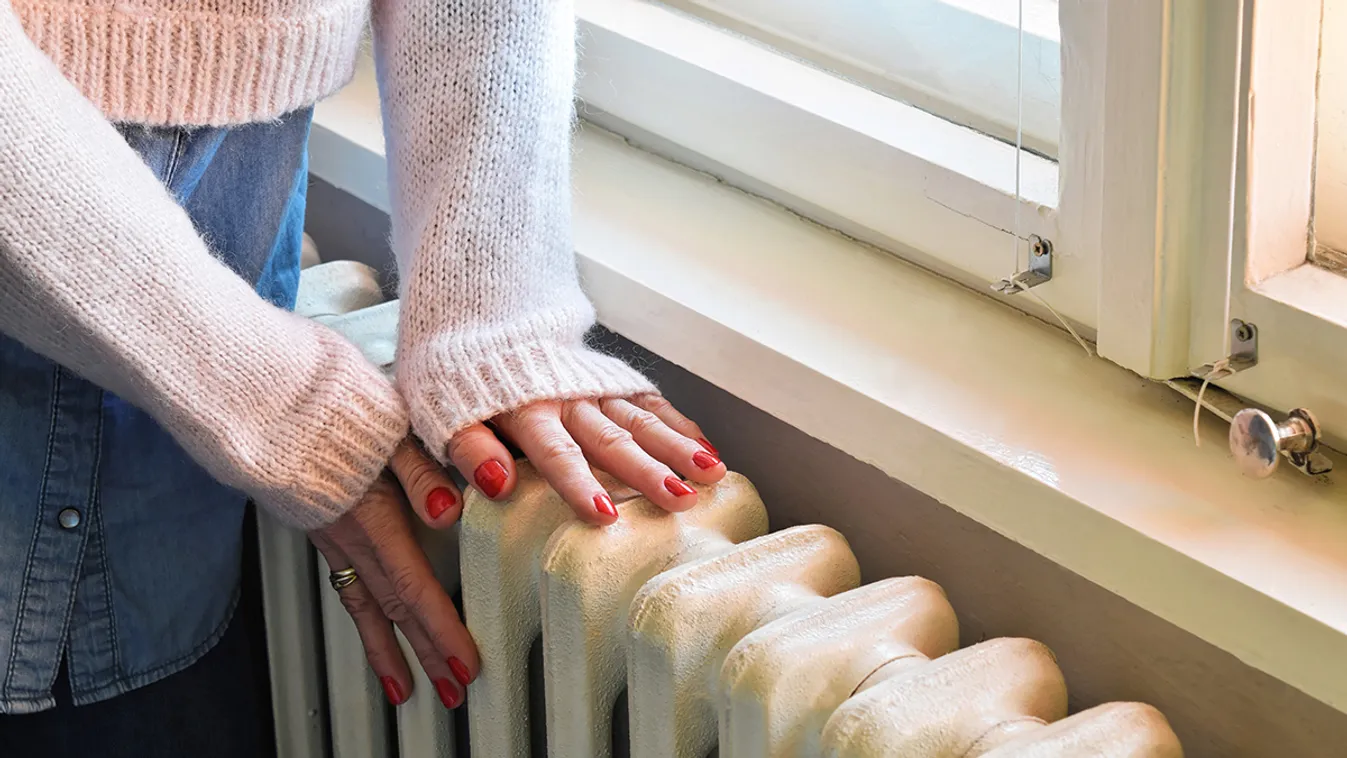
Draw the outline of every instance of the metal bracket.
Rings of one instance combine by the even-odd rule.
[[[1038,286],[1051,280],[1053,273],[1053,246],[1052,242],[1037,235],[1031,235],[1027,240],[1030,248],[1029,269],[1004,280],[993,286],[993,290],[1003,295],[1014,295],[1021,291]]]
[[[1245,322],[1239,319],[1232,319],[1230,326],[1231,354],[1223,361],[1205,364],[1194,371],[1193,375],[1200,379],[1217,379],[1253,368],[1258,364],[1258,327],[1254,324]],[[1218,363],[1220,376],[1212,376],[1218,372]]]

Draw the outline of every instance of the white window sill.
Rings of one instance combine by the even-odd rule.
[[[578,137],[575,170],[575,235],[582,276],[606,326],[779,418],[888,474],[1340,710],[1347,710],[1347,502],[1344,464],[1330,486],[1288,470],[1262,483],[1240,478],[1224,444],[1226,427],[1209,415],[1204,421],[1205,447],[1193,447],[1190,404],[1176,394],[1103,361],[1089,358],[1062,333],[991,300],[802,220],[786,211],[633,148],[598,130],[584,128]],[[377,207],[388,208],[377,104],[367,75],[317,110],[311,153],[311,172]]]

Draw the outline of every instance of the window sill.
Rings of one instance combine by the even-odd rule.
[[[1254,287],[1255,292],[1312,317],[1324,321],[1337,328],[1347,328],[1347,277],[1312,265],[1304,265],[1273,277]]]
[[[596,129],[584,128],[577,138],[575,170],[575,240],[582,277],[605,326],[825,442],[835,446],[1333,707],[1347,711],[1347,503],[1340,481],[1332,487],[1289,470],[1256,484],[1240,477],[1223,444],[1227,428],[1208,414],[1202,430],[1209,444],[1195,449],[1190,429],[1192,406],[1176,394],[1101,360],[1088,359],[1064,334],[994,301],[802,220],[789,212],[650,155]],[[311,153],[313,174],[382,209],[389,207],[373,79],[368,74],[317,110]]]

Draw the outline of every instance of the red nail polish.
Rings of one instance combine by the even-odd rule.
[[[471,675],[467,667],[462,661],[455,657],[448,658],[448,664],[455,678],[465,689],[471,681]]]
[[[488,460],[477,468],[474,474],[476,486],[489,498],[495,498],[500,494],[504,487],[508,478],[507,472],[504,466],[496,460]]]
[[[718,450],[705,438],[698,438],[697,442],[707,451],[718,458],[719,454]]]
[[[457,708],[462,703],[462,698],[456,686],[447,678],[435,679],[434,684],[440,699],[445,707],[449,709]]]
[[[406,698],[395,679],[385,676],[380,680],[387,699],[392,705],[397,706],[403,704]]]
[[[618,518],[618,513],[609,495],[605,493],[594,496],[593,501],[597,510],[602,513],[615,518]]]
[[[696,451],[692,457],[693,462],[700,468],[704,470],[713,468],[721,463],[718,457],[707,452],[703,451]]]
[[[672,494],[678,497],[683,497],[697,494],[696,491],[686,483],[674,476],[668,476],[664,481],[665,488]]]
[[[437,519],[453,506],[455,505],[456,500],[453,494],[448,488],[440,487],[431,491],[427,497],[426,502],[427,515],[433,520]]]

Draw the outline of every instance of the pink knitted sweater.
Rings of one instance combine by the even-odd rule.
[[[396,389],[335,332],[267,305],[212,256],[183,211],[111,126],[110,120],[179,125],[240,123],[272,118],[329,94],[349,78],[368,11],[366,0],[0,0],[0,330],[148,411],[218,478],[245,491],[290,524],[309,529],[330,522],[359,500],[411,423],[430,451],[443,458],[449,438],[463,427],[539,399],[629,395],[653,389],[637,372],[581,344],[595,314],[579,288],[569,234],[569,138],[574,61],[574,11],[567,0],[374,0],[373,18],[393,191],[393,231],[403,297]]]

